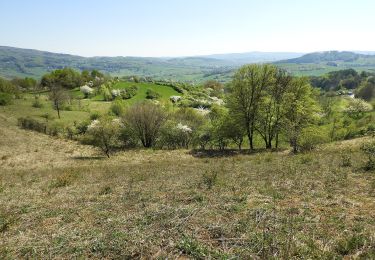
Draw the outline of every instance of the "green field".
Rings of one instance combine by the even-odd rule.
[[[130,99],[125,101],[131,104],[141,101],[146,99],[146,92],[149,88],[150,89],[160,94],[161,96],[160,100],[163,101],[168,101],[171,95],[172,96],[180,95],[182,94],[176,91],[172,88],[168,86],[158,85],[151,83],[143,83],[123,82],[119,82],[119,83],[114,84],[113,89],[125,89],[131,86],[136,86],[138,87],[138,91],[136,95]]]
[[[71,125],[75,122],[79,122],[88,119],[91,113],[97,112],[103,114],[108,113],[112,102],[103,101],[103,98],[100,94],[89,99],[83,99],[83,95],[78,88],[69,92],[73,99],[66,104],[64,106],[61,112],[61,120],[57,119],[57,112],[53,108],[51,103],[48,99],[48,93],[44,92],[35,94],[28,93],[24,93],[20,99],[15,99],[12,105],[6,106],[0,106],[0,111],[7,114],[8,117],[15,122],[19,118],[28,116],[40,120],[45,120],[44,115],[49,114],[54,122],[58,122],[64,125]],[[138,91],[136,95],[130,99],[124,100],[125,104],[130,105],[141,101],[146,100],[146,91],[150,88],[161,95],[159,101],[169,102],[169,97],[175,95],[182,95],[170,87],[148,83],[120,82],[115,84],[114,89],[124,89],[134,85],[138,87]],[[36,96],[42,105],[42,108],[36,108],[32,106]]]

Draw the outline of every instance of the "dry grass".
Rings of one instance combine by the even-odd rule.
[[[18,129],[2,118],[0,124],[0,258],[128,258],[265,258],[331,258],[352,257],[375,258],[375,175],[362,169],[365,159],[357,149],[363,140],[338,143],[326,146],[313,153],[294,156],[284,153],[264,153],[226,157],[197,158],[187,151],[162,151],[142,150],[122,152],[108,159],[98,157],[99,152],[89,147]],[[351,166],[342,167],[342,153],[350,154]]]

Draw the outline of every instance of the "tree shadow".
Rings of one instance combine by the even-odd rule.
[[[104,156],[73,156],[72,159],[77,160],[102,160],[108,158]]]
[[[266,149],[254,149],[256,150],[244,149],[240,150],[236,149],[234,149],[217,150],[213,149],[205,150],[199,149],[194,149],[190,151],[187,153],[193,156],[193,157],[200,158],[212,158],[231,157],[241,155],[249,155],[262,153],[267,152],[281,152],[286,150],[284,149],[270,149],[272,150]]]

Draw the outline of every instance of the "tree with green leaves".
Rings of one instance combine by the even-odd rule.
[[[281,131],[281,124],[282,120],[285,115],[285,96],[290,90],[290,85],[293,78],[285,71],[280,69],[274,70],[273,79],[265,90],[260,101],[258,113],[256,118],[256,122],[255,126],[258,133],[260,134],[264,141],[267,149],[272,149],[272,142],[275,138],[275,145],[277,149],[279,141],[279,135]]]
[[[249,140],[250,149],[254,149],[253,141],[257,117],[260,104],[266,90],[270,85],[274,84],[276,67],[272,65],[261,65],[254,64],[250,65],[246,65],[240,68],[235,74],[232,83],[231,93],[228,98],[228,105],[231,116],[239,119],[243,123],[243,127],[246,129],[246,133]]]
[[[64,89],[72,89],[80,86],[82,82],[81,81],[81,74],[76,71],[70,68],[63,68],[65,69],[61,69],[55,70],[43,76],[41,80],[41,86],[50,89],[55,86],[58,86]]]
[[[319,108],[315,99],[313,90],[307,78],[294,78],[291,82],[290,89],[284,97],[285,101],[285,115],[283,119],[283,127],[293,149],[293,152],[296,153],[299,151],[302,131],[313,123],[316,118],[319,111]]]

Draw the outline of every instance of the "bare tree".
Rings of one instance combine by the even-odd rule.
[[[151,147],[154,145],[159,133],[160,128],[166,119],[166,114],[159,105],[154,104],[151,102],[144,102],[136,104],[127,110],[123,118],[124,124],[132,130],[135,135],[141,142],[144,147]]]
[[[49,98],[52,102],[55,109],[57,110],[59,120],[61,118],[60,115],[60,111],[62,106],[69,98],[69,96],[67,92],[61,86],[55,85],[50,88]]]

